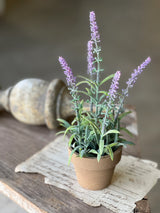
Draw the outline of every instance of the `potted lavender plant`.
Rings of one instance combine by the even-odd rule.
[[[126,88],[121,91],[123,92],[118,92],[119,86],[119,81],[121,74],[120,70],[114,74],[110,75],[101,81],[100,80],[100,74],[103,70],[101,67],[102,60],[100,56],[101,49],[100,46],[100,36],[98,32],[98,27],[96,21],[95,13],[92,11],[90,14],[90,21],[91,39],[88,43],[88,55],[87,59],[88,63],[88,70],[89,78],[81,76],[82,80],[77,83],[71,69],[63,57],[59,57],[59,61],[65,73],[69,91],[72,97],[73,107],[75,113],[75,117],[71,124],[62,119],[58,119],[62,126],[67,130],[59,132],[65,134],[69,133],[70,137],[68,146],[69,148],[69,161],[72,160],[76,171],[78,181],[81,186],[87,189],[96,190],[102,189],[106,187],[110,184],[116,164],[120,161],[122,152],[122,147],[127,144],[133,145],[133,143],[122,138],[120,133],[121,131],[120,120],[130,112],[125,112],[123,107],[124,101],[128,94],[129,89],[132,88],[136,81],[138,76],[142,73],[143,69],[150,63],[151,60],[149,56],[131,75],[131,76],[126,83],[127,84]],[[106,91],[101,91],[101,86],[112,78],[112,82],[108,92]],[[85,110],[84,105],[84,100],[79,96],[82,94],[86,95],[89,106],[89,110]],[[88,87],[83,91],[79,90],[78,86],[85,83]]]

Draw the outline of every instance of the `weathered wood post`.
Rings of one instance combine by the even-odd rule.
[[[14,86],[7,89],[3,91],[0,91],[0,110],[4,109],[11,113],[15,118],[22,122],[27,124],[38,125],[46,124],[49,129],[55,129],[58,125],[57,118],[62,118],[66,119],[72,115],[73,115],[71,99],[70,95],[66,86],[64,82],[59,79],[55,79],[50,83],[46,81],[38,79],[26,79],[19,82]]]

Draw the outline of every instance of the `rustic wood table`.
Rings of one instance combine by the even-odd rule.
[[[28,158],[42,148],[55,139],[55,131],[48,130],[45,126],[29,126],[21,123],[14,119],[11,115],[6,112],[0,112],[0,191],[18,204],[22,207],[28,212],[33,213],[52,213],[56,212],[67,213],[111,213],[111,211],[107,209],[102,206],[95,208],[83,203],[82,201],[74,197],[66,191],[53,186],[44,184],[43,180],[43,176],[38,174],[33,174],[15,173],[14,170],[17,165]],[[137,202],[135,212],[143,212],[150,213],[147,197],[142,200]],[[139,148],[136,135],[134,138],[135,146],[130,147],[126,150],[125,154],[131,154],[135,156],[139,156]],[[125,122],[136,123],[136,117],[131,119],[125,121]]]

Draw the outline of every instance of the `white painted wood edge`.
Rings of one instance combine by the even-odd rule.
[[[29,213],[47,213],[47,212],[41,209],[32,203],[20,194],[18,193],[13,189],[6,184],[1,180],[0,181],[0,192],[1,192],[6,196],[12,200]]]

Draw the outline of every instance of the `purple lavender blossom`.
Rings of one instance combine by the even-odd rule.
[[[92,41],[88,41],[88,54],[87,58],[88,66],[88,74],[92,75],[93,73],[92,72],[95,67],[93,64],[94,60],[93,53],[93,42]]]
[[[97,27],[95,12],[93,11],[91,12],[90,13],[90,22],[91,36],[91,40],[98,42],[100,42],[100,36],[98,30],[98,25]]]
[[[114,101],[116,99],[117,95],[117,91],[119,87],[119,81],[121,74],[121,72],[119,71],[117,71],[114,76],[113,81],[112,79],[112,83],[110,87],[108,95],[109,95],[110,100]]]
[[[128,88],[132,88],[136,81],[138,77],[138,75],[142,73],[142,72],[145,68],[151,61],[151,59],[149,56],[140,66],[139,65],[137,69],[134,69],[134,71],[131,75],[131,76],[126,83],[128,86]]]
[[[66,78],[68,86],[70,86],[74,87],[76,82],[76,78],[74,77],[71,69],[68,65],[64,58],[60,56],[59,59],[59,61],[63,70],[64,70],[64,74],[66,75]]]

